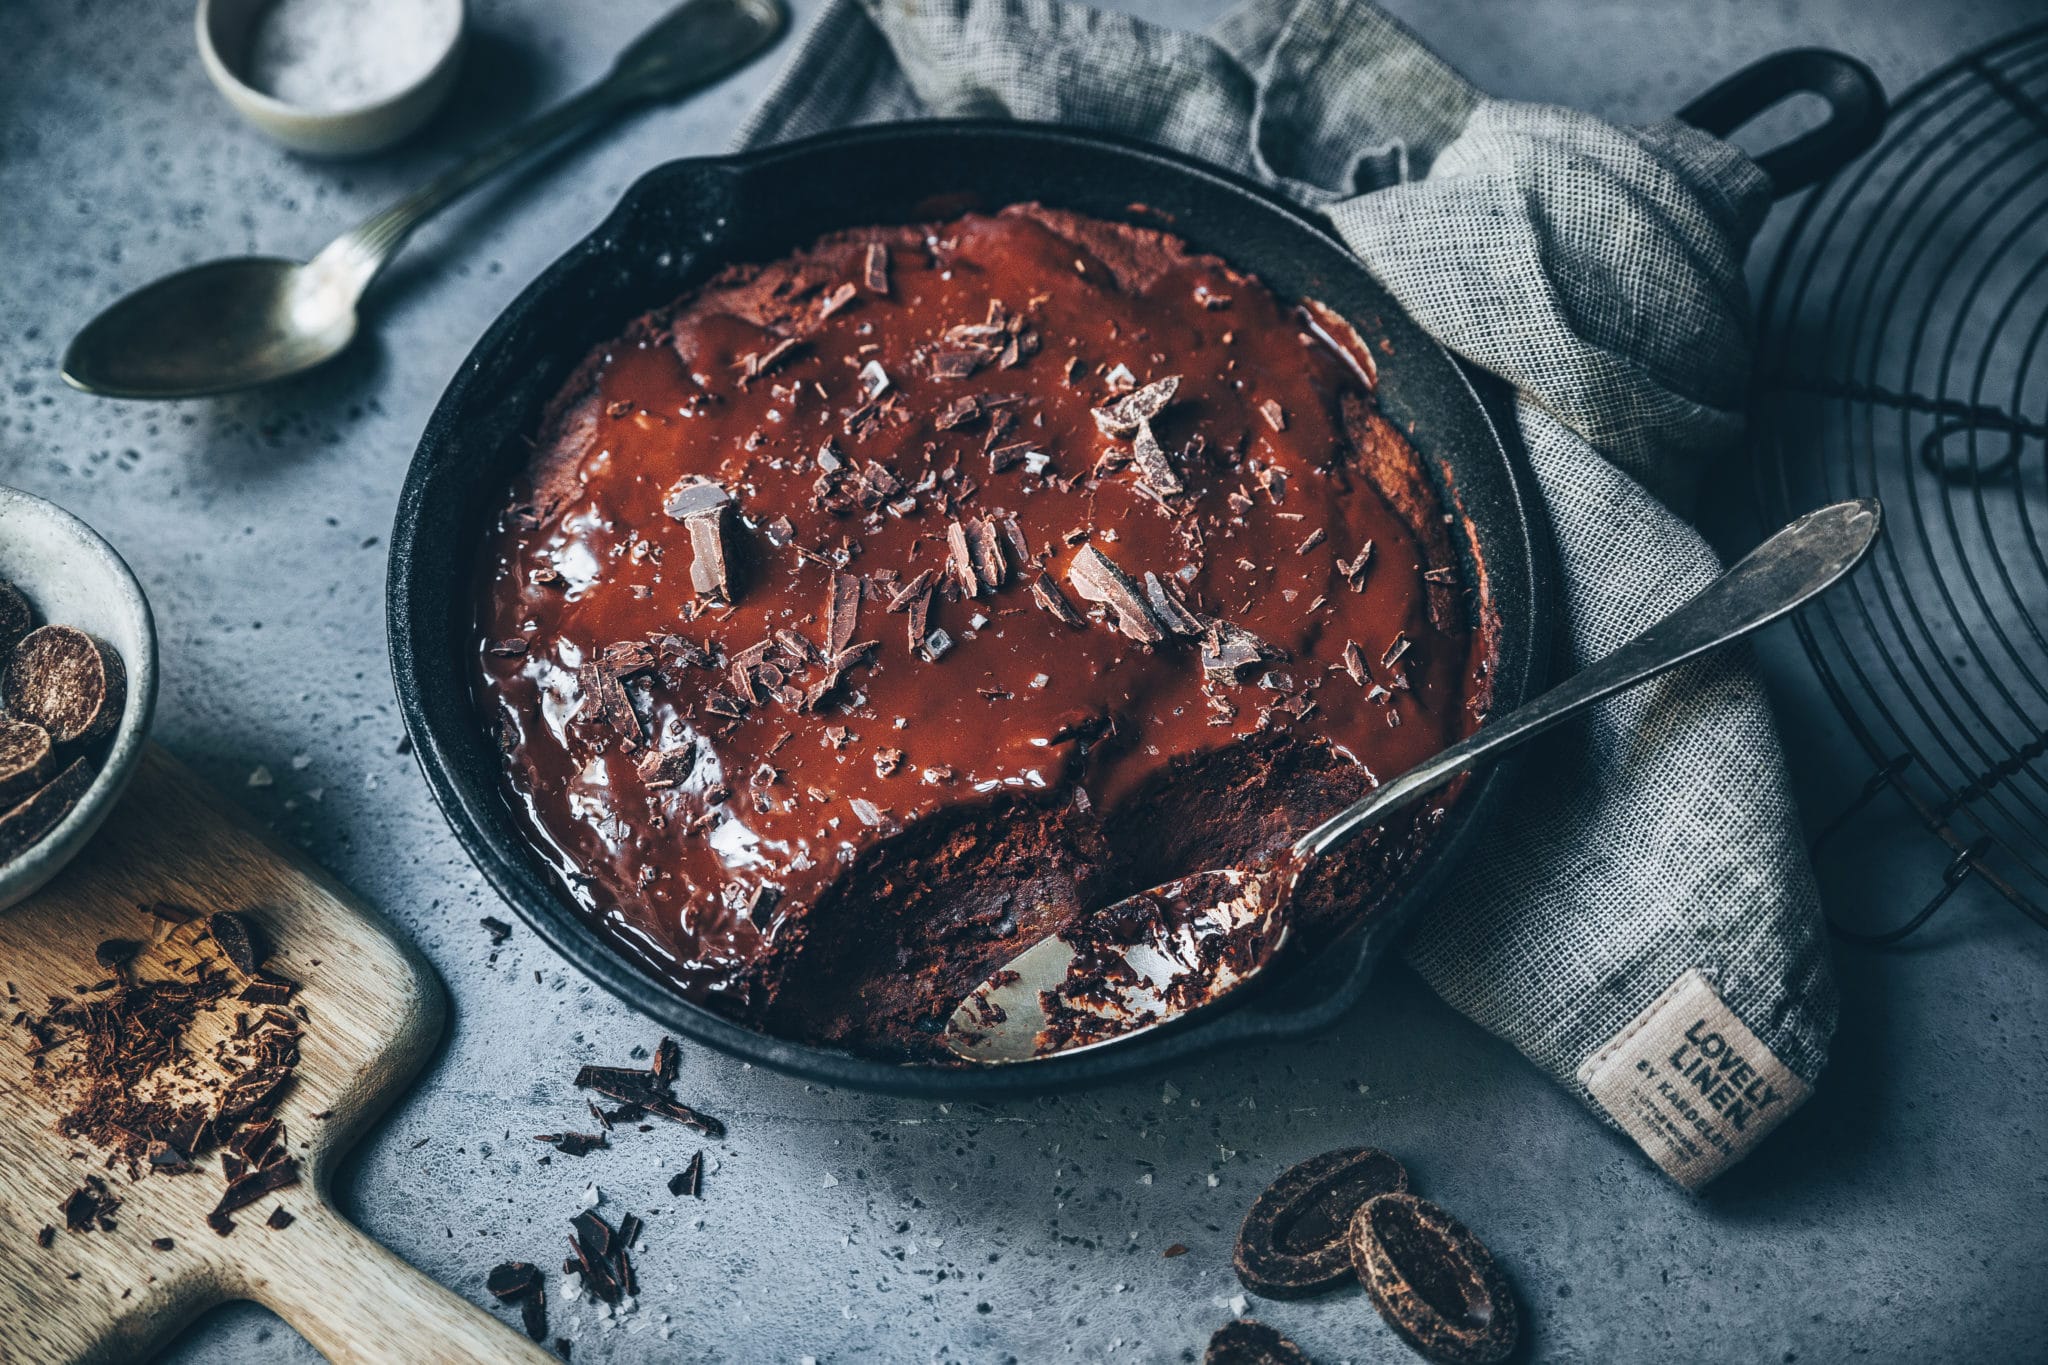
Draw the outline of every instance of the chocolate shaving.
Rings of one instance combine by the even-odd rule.
[[[1212,618],[1207,621],[1200,653],[1201,665],[1206,673],[1221,680],[1238,682],[1245,670],[1259,663],[1284,657],[1283,653],[1244,628],[1218,618]]]
[[[286,1156],[231,1181],[218,1204],[207,1216],[207,1222],[219,1235],[226,1236],[235,1225],[229,1215],[255,1202],[268,1194],[298,1184],[298,1166],[295,1158]]]
[[[298,988],[298,982],[279,974],[261,969],[238,996],[241,1000],[260,1004],[275,1005],[287,1003]]]
[[[1347,641],[1342,651],[1343,665],[1354,682],[1361,686],[1366,686],[1371,683],[1363,652],[1355,641]]]
[[[897,592],[887,604],[886,611],[892,614],[904,612],[921,600],[928,600],[935,576],[932,570],[922,570]]]
[[[946,531],[949,554],[949,567],[964,596],[969,597],[979,596],[984,588],[978,574],[974,552],[967,528],[962,522],[955,520],[949,523]]]
[[[233,966],[244,975],[253,974],[268,956],[267,947],[258,929],[243,915],[229,910],[211,915],[208,920],[208,931],[215,943]]]
[[[1146,483],[1162,497],[1176,495],[1184,491],[1184,484],[1174,469],[1152,430],[1149,420],[1142,417],[1138,419],[1133,439],[1133,462]]]
[[[1174,585],[1151,571],[1144,574],[1144,586],[1147,601],[1157,619],[1171,632],[1178,635],[1193,637],[1204,634],[1204,627],[1189,608]]]
[[[828,623],[827,648],[829,653],[836,654],[845,649],[851,642],[857,626],[859,604],[861,597],[861,581],[857,576],[836,572],[832,579],[827,608]]]
[[[714,1139],[723,1137],[725,1130],[721,1122],[674,1099],[666,1084],[660,1082],[649,1072],[634,1069],[584,1066],[578,1072],[574,1083],[580,1088],[590,1089],[615,1100],[640,1106],[648,1111],[695,1129]]]
[[[1067,571],[1067,582],[1082,599],[1106,606],[1116,627],[1131,639],[1144,643],[1158,643],[1166,639],[1166,631],[1153,615],[1136,583],[1124,571],[1092,544],[1085,544],[1078,550]]]
[[[493,946],[501,945],[509,939],[512,930],[510,924],[491,916],[483,916],[479,922],[487,931],[491,938]]]
[[[1099,430],[1105,435],[1115,438],[1129,438],[1135,435],[1141,423],[1155,417],[1171,403],[1180,382],[1180,375],[1171,375],[1123,395],[1109,403],[1091,410],[1091,414]]]
[[[882,242],[872,242],[866,245],[863,266],[863,283],[870,292],[880,295],[887,295],[890,291],[889,250]]]
[[[993,522],[985,519],[968,523],[968,529],[971,535],[971,547],[975,569],[984,587],[991,591],[1001,588],[1006,579],[1007,571],[1000,532]]]
[[[692,1158],[684,1170],[671,1177],[668,1183],[668,1189],[672,1196],[701,1198],[704,1163],[704,1154],[700,1149]]]
[[[953,400],[934,417],[933,424],[937,431],[950,431],[969,425],[981,417],[982,407],[979,397],[969,394]]]
[[[1050,573],[1041,571],[1033,581],[1031,590],[1034,601],[1044,610],[1067,625],[1074,627],[1085,627],[1088,621],[1064,594]]]
[[[576,1131],[565,1131],[560,1133],[536,1135],[534,1140],[550,1144],[558,1151],[570,1156],[581,1157],[592,1151],[609,1147],[608,1140],[604,1134],[588,1134]]]
[[[679,1046],[672,1037],[664,1035],[657,1046],[649,1069],[657,1082],[664,1086],[672,1085],[679,1075],[681,1054]]]
[[[1363,592],[1366,579],[1367,569],[1373,553],[1374,543],[1368,539],[1361,547],[1354,559],[1350,561],[1338,560],[1336,566],[1354,592]]]

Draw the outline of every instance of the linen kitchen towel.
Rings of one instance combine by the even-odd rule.
[[[1321,214],[1407,311],[1449,349],[1514,387],[1518,425],[1555,532],[1561,563],[1560,675],[1598,658],[1693,595],[1719,571],[1714,553],[1684,519],[1703,474],[1738,443],[1749,356],[1742,254],[1770,203],[1767,178],[1737,149],[1675,121],[1627,129],[1569,109],[1490,99],[1476,90],[1385,14],[1362,0],[1251,4],[1206,34],[1178,32],[1056,0],[832,0],[742,139],[753,146],[860,122],[935,116],[1009,117],[1097,129],[1158,142],[1251,176]],[[1746,654],[1730,650],[1614,699],[1530,757],[1492,830],[1404,946],[1408,961],[1452,1005],[1505,1039],[1635,1141],[1676,1181],[1694,1188],[1732,1164],[1806,1097],[1825,1060],[1837,1004],[1815,893],[1770,711]]]

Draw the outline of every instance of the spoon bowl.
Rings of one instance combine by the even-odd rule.
[[[227,392],[295,375],[331,359],[351,343],[358,327],[353,292],[324,270],[279,257],[244,257],[216,260],[170,275],[127,295],[98,315],[74,338],[63,359],[62,378],[74,388],[97,395],[138,399],[183,399]]]

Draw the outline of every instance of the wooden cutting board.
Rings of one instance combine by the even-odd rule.
[[[278,1108],[301,1181],[236,1213],[233,1233],[219,1236],[205,1222],[225,1186],[217,1152],[190,1174],[129,1176],[57,1132],[60,1104],[31,1074],[28,1032],[14,1025],[0,1041],[0,1362],[134,1361],[158,1349],[196,1315],[219,1302],[246,1297],[269,1306],[333,1361],[553,1361],[523,1335],[410,1267],[340,1217],[328,1201],[327,1182],[339,1156],[420,1069],[442,1030],[447,1004],[430,967],[383,919],[306,860],[269,839],[163,750],[152,748],[118,810],[78,858],[44,889],[0,918],[0,975],[19,993],[6,1018],[109,975],[94,962],[96,945],[115,938],[151,940],[161,929],[138,906],[172,900],[202,912],[241,910],[258,924],[273,947],[272,967],[302,983],[292,1001],[307,1009],[295,1081]],[[122,1199],[113,1231],[67,1231],[61,1206],[89,1173],[98,1173]],[[147,949],[134,962],[141,977],[166,977],[165,960],[193,955],[190,927]],[[187,1045],[199,1056],[232,1030],[237,1006],[231,1000],[192,1024]],[[296,1218],[282,1230],[265,1224],[280,1203]],[[37,1245],[44,1225],[57,1227],[52,1247]]]

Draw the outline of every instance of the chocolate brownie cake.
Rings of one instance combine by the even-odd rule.
[[[1160,232],[1022,204],[936,223],[842,232],[768,265],[733,267],[591,353],[545,414],[530,462],[487,540],[479,585],[476,683],[481,709],[502,740],[510,798],[572,896],[621,949],[701,1001],[761,1029],[886,1057],[936,1060],[945,1016],[994,966],[1080,914],[1171,875],[1259,856],[1471,729],[1486,704],[1490,630],[1436,494],[1407,441],[1374,407],[1371,351],[1346,324]],[[1299,932],[1313,946],[1367,917],[1442,817],[1449,795],[1358,844],[1303,897]]]

